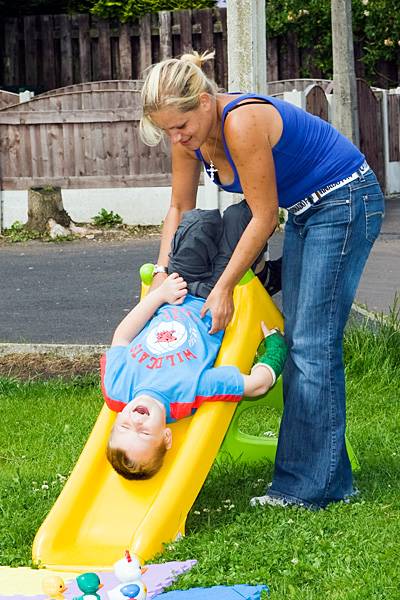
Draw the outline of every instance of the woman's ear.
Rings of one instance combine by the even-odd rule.
[[[206,92],[202,92],[199,96],[199,103],[202,108],[208,111],[211,109],[213,103],[212,102],[212,98],[210,94]]]

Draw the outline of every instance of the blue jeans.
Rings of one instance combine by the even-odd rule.
[[[373,244],[379,233],[384,212],[384,199],[374,173],[370,171],[358,179],[324,197],[301,215],[289,215],[285,230],[282,282],[286,340],[290,350],[283,376],[284,388],[284,410],[280,429],[273,481],[268,495],[311,507],[325,507],[328,503],[341,500],[354,493],[351,468],[345,444],[345,384],[342,348],[344,329],[363,269]]]

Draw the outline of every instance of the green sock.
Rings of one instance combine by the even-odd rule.
[[[288,352],[286,343],[283,335],[278,331],[275,332],[267,336],[260,346],[256,355],[256,363],[262,363],[270,366],[273,370],[277,379],[282,372]]]

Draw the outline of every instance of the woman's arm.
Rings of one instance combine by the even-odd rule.
[[[171,247],[172,240],[177,228],[180,223],[183,213],[194,208],[196,204],[197,190],[201,168],[201,164],[193,154],[176,144],[172,146],[172,191],[170,207],[164,221],[157,264],[167,267],[169,259],[168,257]],[[152,290],[159,286],[166,277],[166,274],[160,273],[153,278]]]
[[[276,129],[275,114],[268,111],[264,104],[244,107],[233,112],[226,121],[225,134],[230,151],[238,171],[244,195],[253,215],[238,244],[226,268],[203,306],[202,316],[210,309],[212,316],[211,334],[226,327],[233,315],[233,304],[232,295],[234,287],[262,250],[278,223],[278,202],[274,163],[272,153],[271,137],[274,137]]]
[[[112,341],[111,346],[127,346],[140,332],[159,307],[166,302],[173,304],[182,304],[187,293],[186,282],[176,272],[167,277],[163,283],[156,289],[148,293],[130,312],[121,322],[116,329]]]

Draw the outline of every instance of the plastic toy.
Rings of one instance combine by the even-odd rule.
[[[141,266],[140,270],[140,274],[141,280],[144,284],[148,286],[151,285],[153,277],[154,265],[155,264],[150,263],[146,263]]]
[[[114,574],[121,583],[107,593],[108,593],[109,600],[146,600],[147,596],[147,588],[141,577],[143,573],[147,571],[146,567],[141,567],[138,557],[130,554],[126,549],[124,558],[116,562],[114,566]]]
[[[88,572],[80,575],[76,578],[77,584],[79,588],[83,593],[82,595],[73,600],[101,600],[99,594],[96,592],[104,585],[100,583],[100,580],[97,574],[92,572]]]
[[[62,578],[54,575],[55,576],[49,576],[43,579],[42,586],[43,592],[52,600],[64,600],[63,592],[67,591],[68,588],[66,587]]]

